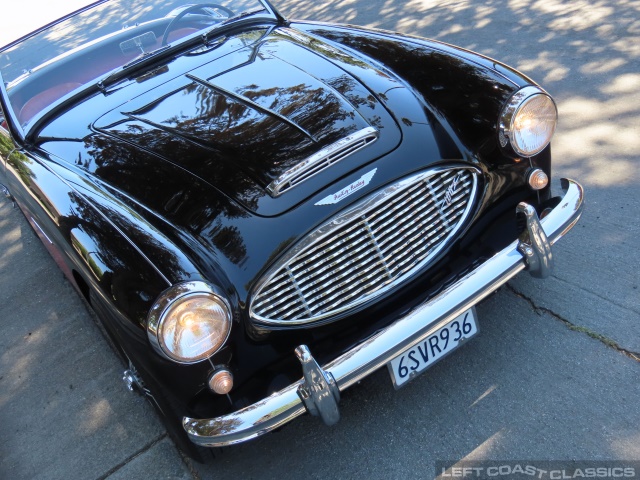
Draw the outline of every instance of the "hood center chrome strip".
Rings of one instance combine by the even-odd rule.
[[[359,150],[375,142],[378,138],[379,134],[378,130],[372,127],[366,127],[326,147],[307,158],[285,172],[269,184],[266,189],[272,197],[276,197],[280,195],[284,192],[340,161]]]

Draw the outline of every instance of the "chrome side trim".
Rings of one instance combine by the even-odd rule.
[[[366,127],[326,147],[302,161],[290,169],[285,172],[269,184],[266,189],[272,197],[276,197],[293,187],[340,161],[359,150],[376,141],[379,135],[378,131],[372,127]]]
[[[49,242],[49,244],[53,245],[53,243],[49,237],[43,229],[39,224],[34,218],[33,216],[29,216],[29,220],[36,230],[38,232]]]
[[[524,259],[517,249],[521,242],[516,240],[464,277],[366,341],[325,365],[322,369],[333,376],[340,390],[344,390],[384,365],[409,346],[424,339],[463,312],[482,300],[526,267]],[[204,446],[222,446],[236,444],[262,435],[279,427],[305,412],[305,408],[297,391],[304,381],[301,380],[256,403],[230,414],[208,419],[183,418],[183,426],[189,437],[194,443]],[[540,223],[552,246],[576,224],[582,212],[584,195],[581,185],[571,180],[561,179],[565,194],[561,201]]]

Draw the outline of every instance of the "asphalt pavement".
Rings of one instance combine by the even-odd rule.
[[[575,178],[585,186],[587,203],[581,222],[554,247],[557,268],[551,278],[541,281],[522,274],[477,308],[481,329],[479,336],[399,391],[394,391],[387,370],[381,370],[343,394],[340,424],[325,428],[316,418],[305,416],[277,432],[247,444],[225,449],[204,465],[182,459],[144,399],[128,393],[120,380],[122,367],[95,324],[95,319],[65,280],[18,210],[2,198],[0,207],[0,479],[197,478],[433,478],[436,460],[452,466],[466,460],[640,460],[640,185],[640,5],[639,1],[523,0],[429,2],[420,0],[406,2],[347,0],[330,4],[308,0],[279,2],[280,9],[291,17],[363,25],[428,37],[469,48],[519,68],[541,84],[556,98],[561,118],[553,144],[554,175]]]

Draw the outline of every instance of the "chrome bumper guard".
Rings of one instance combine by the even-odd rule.
[[[560,203],[540,221],[534,208],[524,203],[517,206],[517,213],[525,216],[527,228],[518,239],[461,279],[369,339],[322,367],[318,365],[306,346],[302,345],[295,350],[303,369],[303,379],[254,404],[233,413],[210,419],[183,418],[183,426],[192,441],[201,446],[224,446],[240,443],[274,430],[307,411],[322,418],[329,425],[339,420],[338,400],[341,392],[387,363],[410,346],[424,339],[493,292],[521,271],[527,269],[533,276],[543,278],[549,275],[554,265],[550,247],[570,230],[579,219],[583,206],[583,188],[573,180],[561,179],[565,194]]]

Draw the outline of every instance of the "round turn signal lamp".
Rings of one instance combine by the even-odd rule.
[[[540,169],[532,169],[528,175],[528,179],[527,180],[530,187],[534,190],[540,190],[544,188],[548,185],[548,178],[546,174]]]
[[[211,390],[212,391],[217,394],[224,395],[228,394],[231,390],[233,386],[233,378],[232,373],[225,369],[221,369],[214,372],[209,379],[208,385]]]

